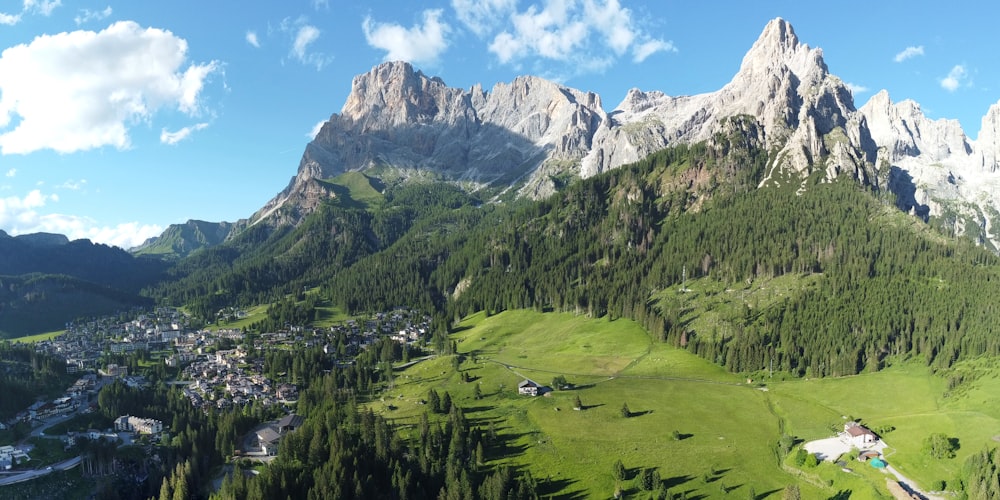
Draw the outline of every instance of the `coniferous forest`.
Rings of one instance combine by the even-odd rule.
[[[664,150],[634,164],[569,185],[547,199],[536,201],[466,192],[450,184],[414,183],[386,186],[379,203],[359,204],[343,198],[330,200],[298,227],[253,226],[228,243],[196,252],[174,264],[167,279],[145,290],[161,304],[181,306],[208,323],[224,308],[271,304],[266,318],[252,327],[261,331],[313,321],[322,300],[351,315],[405,306],[433,313],[432,344],[439,352],[449,352],[448,330],[467,314],[518,309],[572,312],[593,317],[629,318],[641,323],[654,338],[690,351],[733,372],[752,372],[766,365],[795,377],[828,377],[878,371],[897,360],[915,359],[937,370],[983,354],[1000,355],[1000,343],[992,319],[1000,293],[997,255],[897,211],[892,194],[849,178],[829,181],[768,170],[769,154],[753,141],[753,122],[735,117],[711,141]],[[216,495],[221,498],[535,498],[539,493],[530,473],[483,466],[482,455],[498,445],[491,432],[469,424],[459,405],[434,405],[439,415],[421,420],[415,439],[402,439],[388,421],[357,404],[385,381],[385,364],[402,358],[397,350],[378,348],[364,352],[352,366],[334,365],[314,351],[266,358],[272,372],[293,370],[305,388],[295,411],[307,418],[302,428],[282,442],[278,458],[257,477],[231,474]],[[159,498],[186,496],[222,459],[254,418],[178,411],[180,432],[163,474]],[[688,306],[676,293],[687,280],[708,280],[735,288],[780,277],[801,278],[802,286],[773,303],[761,306],[745,303],[722,334],[692,327]],[[147,413],[168,415],[181,402],[164,391],[145,400],[120,388],[101,396],[108,415],[120,413],[128,401],[145,401]],[[980,484],[996,478],[992,453],[978,459],[974,474]]]
[[[277,302],[302,287],[320,286],[322,295],[350,314],[405,305],[434,312],[439,338],[455,320],[474,312],[529,308],[635,319],[664,341],[682,346],[735,372],[755,370],[766,364],[798,376],[848,375],[881,368],[891,356],[917,356],[930,366],[947,367],[966,357],[1000,352],[992,317],[1000,287],[996,256],[960,238],[947,237],[895,210],[892,195],[847,178],[832,182],[786,177],[772,171],[761,189],[768,157],[742,129],[750,125],[735,118],[732,135],[719,134],[710,142],[664,150],[640,162],[572,185],[543,201],[485,202],[448,185],[412,184],[388,188],[383,204],[373,210],[330,202],[300,227],[271,232],[254,227],[231,245],[200,251],[174,269],[175,278],[151,291],[164,302],[187,306],[210,321],[213,311],[225,306]],[[814,283],[773,306],[747,310],[732,321],[736,334],[721,336],[686,328],[680,302],[662,299],[658,292],[679,287],[685,276],[690,279],[711,279],[733,286],[788,275],[820,277]]]

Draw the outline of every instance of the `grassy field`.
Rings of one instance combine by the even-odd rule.
[[[870,425],[895,427],[883,437],[890,446],[887,460],[926,489],[933,481],[954,479],[967,456],[978,451],[1000,433],[1000,376],[1000,363],[971,363],[958,367],[952,375],[964,375],[964,382],[949,393],[947,377],[935,375],[918,363],[903,363],[878,373],[835,379],[774,381],[763,388],[686,352],[654,341],[636,323],[626,320],[591,319],[570,314],[511,311],[493,316],[476,315],[466,319],[453,337],[463,360],[456,373],[451,356],[432,358],[397,373],[393,387],[371,406],[394,421],[405,433],[427,407],[420,404],[429,390],[448,391],[476,426],[494,425],[505,445],[489,452],[491,465],[506,464],[529,470],[542,482],[543,494],[567,498],[606,497],[618,487],[633,495],[642,495],[632,478],[618,484],[611,474],[614,462],[621,459],[633,478],[645,468],[655,468],[674,493],[684,492],[688,498],[725,498],[736,497],[780,498],[785,485],[798,484],[804,498],[888,498],[884,474],[855,461],[850,474],[829,463],[801,471],[782,462],[776,444],[783,431],[803,441],[828,437],[850,417]],[[934,431],[958,438],[961,446],[955,459],[933,459],[921,451],[924,438]],[[526,377],[547,386],[556,375],[564,375],[576,388],[533,398],[516,395],[516,385]],[[579,396],[586,409],[574,412],[574,399]],[[635,416],[624,418],[621,410],[625,403]],[[473,399],[474,385],[479,385],[483,399]],[[466,372],[471,382],[463,382],[461,372]]]
[[[65,330],[57,331],[33,335],[9,339],[13,342],[18,343],[34,343],[36,342],[50,340],[61,335],[65,333]]]

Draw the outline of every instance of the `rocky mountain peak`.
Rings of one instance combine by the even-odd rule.
[[[1000,166],[1000,132],[1000,101],[991,105],[987,113],[982,119],[980,131],[977,137],[976,143],[981,152],[981,161],[980,166],[985,170],[992,173],[996,172]]]
[[[744,74],[749,77],[756,77],[780,73],[784,67],[801,79],[810,74],[814,74],[814,78],[822,79],[829,72],[822,57],[822,49],[810,49],[808,45],[801,44],[791,25],[782,18],[775,18],[767,24],[761,34],[743,58],[740,71],[737,78]]]

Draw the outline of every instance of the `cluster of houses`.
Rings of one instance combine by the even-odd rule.
[[[248,359],[246,351],[241,348],[230,350],[220,350],[209,356],[204,357],[186,366],[182,373],[184,378],[194,381],[183,389],[184,393],[194,406],[205,409],[212,407],[223,409],[233,406],[243,406],[255,401],[267,406],[297,398],[297,388],[286,383],[278,387],[262,374],[263,362],[259,359]]]
[[[216,331],[189,329],[186,316],[173,308],[162,307],[150,312],[135,312],[133,318],[111,317],[67,325],[67,332],[54,339],[37,343],[36,350],[63,357],[66,361],[67,372],[97,372],[104,376],[131,380],[128,367],[114,364],[99,366],[103,353],[125,353],[142,350],[157,354],[168,367],[184,367],[182,377],[192,382],[183,390],[193,405],[202,408],[240,406],[256,402],[267,405],[291,402],[298,399],[298,388],[291,384],[276,383],[263,376],[263,359],[249,355],[246,348],[258,353],[271,349],[294,349],[320,347],[339,363],[349,363],[352,357],[381,338],[388,337],[400,343],[411,344],[425,338],[430,328],[430,317],[417,311],[402,309],[378,313],[367,319],[349,320],[329,328],[308,330],[300,326],[289,325],[282,331],[255,335],[252,347],[246,342],[245,331],[238,329],[223,329]],[[38,418],[73,410],[55,403],[35,408],[31,418]],[[240,346],[233,349],[218,349],[223,346]]]
[[[71,385],[62,396],[49,401],[37,401],[24,410],[18,413],[5,424],[13,425],[19,422],[29,422],[33,420],[40,420],[71,413],[76,411],[85,404],[88,397],[97,393],[97,376],[93,374],[85,374]]]
[[[9,445],[7,446],[0,446],[0,469],[6,470],[10,470],[13,466],[30,460],[29,455],[21,449]]]
[[[163,307],[147,313],[137,313],[133,319],[123,320],[118,317],[105,317],[84,322],[67,324],[66,333],[54,339],[35,343],[36,350],[63,357],[66,361],[67,373],[94,371],[100,368],[100,359],[105,352],[116,353],[126,353],[139,350],[154,351],[171,349],[171,343],[187,329],[187,318],[176,309]]]

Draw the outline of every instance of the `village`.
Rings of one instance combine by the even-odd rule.
[[[205,411],[255,404],[269,407],[279,405],[289,414],[278,423],[262,425],[252,436],[256,450],[262,455],[274,455],[279,438],[302,423],[293,411],[299,388],[283,378],[284,373],[267,375],[263,353],[274,350],[321,349],[334,365],[352,364],[353,356],[372,345],[381,337],[405,344],[413,344],[425,339],[430,327],[430,317],[417,311],[402,308],[361,319],[352,319],[326,328],[314,329],[291,325],[279,332],[253,333],[234,328],[194,329],[184,314],[173,308],[158,308],[152,311],[136,311],[130,315],[102,318],[67,325],[66,332],[50,340],[36,342],[34,350],[65,359],[66,373],[80,376],[59,398],[37,401],[0,425],[0,430],[23,423],[30,424],[34,436],[45,436],[44,429],[73,416],[97,411],[96,397],[102,387],[117,380],[133,388],[148,386],[147,371],[161,364],[177,376],[167,384],[178,385],[192,405]],[[94,440],[101,438],[128,444],[133,437],[146,436],[155,441],[170,431],[162,422],[139,415],[122,415],[117,418],[112,429],[91,429],[81,435]],[[29,447],[4,443],[0,448],[0,470],[8,470],[31,460]],[[79,432],[59,436],[67,446],[72,446]],[[133,364],[137,356],[145,360],[140,365]],[[131,358],[133,367],[124,361]]]

